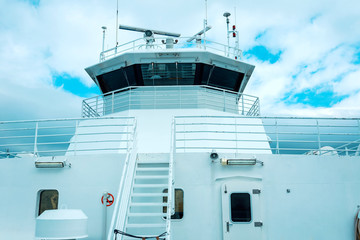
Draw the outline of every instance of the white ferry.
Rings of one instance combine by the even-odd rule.
[[[150,239],[182,240],[186,239],[227,240],[243,239],[248,240],[332,240],[359,239],[360,177],[360,118],[323,118],[261,117],[259,97],[244,94],[255,67],[242,61],[241,49],[208,41],[202,36],[209,26],[192,38],[181,38],[180,34],[123,26],[119,28],[144,32],[144,37],[102,52],[98,63],[85,69],[103,93],[83,101],[81,119],[58,119],[31,121],[0,122],[0,239],[9,240],[40,239],[87,239],[91,240]]]

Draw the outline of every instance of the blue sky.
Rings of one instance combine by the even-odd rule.
[[[235,15],[240,38],[240,46],[244,54],[243,60],[257,66],[245,92],[260,97],[262,115],[339,116],[359,116],[360,86],[360,33],[357,29],[360,24],[360,2],[356,0],[333,1],[325,0],[314,1],[306,0],[299,2],[276,0],[270,2],[263,0],[240,2],[233,0],[216,1],[208,0],[208,23],[213,27],[207,34],[208,39],[226,44],[226,23],[222,14],[226,11],[231,13],[230,24],[235,24]],[[98,62],[102,41],[102,26],[108,26],[104,48],[112,48],[115,44],[115,0],[77,0],[0,0],[0,80],[0,107],[7,113],[0,115],[0,120],[24,119],[80,116],[80,108],[82,99],[99,94],[99,90],[83,69]],[[166,12],[162,0],[145,1],[135,0],[130,2],[120,1],[119,23],[180,33],[184,36],[191,36],[201,29],[204,16],[204,1],[166,2]],[[140,37],[137,33],[119,31],[119,42],[124,43]]]
[[[100,95],[101,93],[100,89],[94,84],[90,86],[85,85],[81,80],[79,77],[74,77],[66,73],[52,73],[53,79],[53,84],[55,87],[63,89],[63,90],[84,98],[88,98],[96,95]]]

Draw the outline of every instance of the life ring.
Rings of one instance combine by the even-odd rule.
[[[107,203],[106,204],[107,207],[111,206],[114,202],[114,196],[112,194],[108,193],[106,194],[108,194],[108,198],[106,200]],[[103,198],[104,200],[104,194],[101,199],[101,203],[104,204]]]
[[[360,214],[359,216],[360,212],[360,208],[357,212],[355,220],[355,240],[360,240],[360,218],[359,220]]]

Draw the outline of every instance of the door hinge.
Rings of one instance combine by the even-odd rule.
[[[261,190],[259,189],[253,189],[252,192],[254,194],[260,194],[261,192]]]
[[[257,227],[262,227],[263,225],[263,223],[261,222],[254,222],[254,226]]]
[[[224,186],[224,192],[226,195],[227,192],[227,188],[225,184]]]

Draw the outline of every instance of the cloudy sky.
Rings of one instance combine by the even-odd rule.
[[[208,23],[214,27],[207,35],[209,40],[226,43],[226,23],[222,14],[226,11],[231,13],[231,24],[235,24],[235,8],[237,26],[240,33],[240,46],[244,53],[244,60],[257,66],[245,93],[260,96],[262,114],[268,116],[286,115],[340,117],[347,116],[360,117],[360,0],[304,0],[300,1],[278,0],[254,0],[250,1],[232,0],[208,0]],[[108,26],[105,47],[110,48],[115,45],[116,11],[116,0],[0,0],[0,120],[9,120],[68,117],[80,117],[81,99],[99,94],[99,91],[83,69],[98,62],[102,41],[102,33],[101,26]],[[137,0],[127,1],[119,0],[119,24],[130,25],[180,33],[184,36],[191,36],[202,28],[203,20],[205,15],[204,0],[162,1]],[[119,42],[123,43],[142,36],[137,33],[119,31]]]

